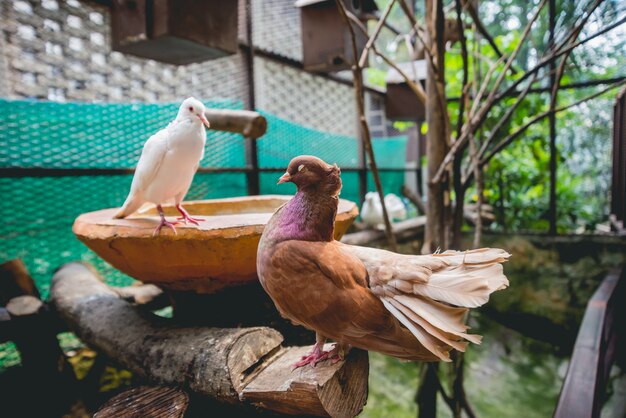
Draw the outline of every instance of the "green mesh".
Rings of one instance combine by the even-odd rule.
[[[50,102],[0,100],[0,139],[2,143],[0,150],[0,167],[84,168],[134,168],[138,159],[143,145],[147,138],[162,128],[176,116],[179,104],[98,104],[74,103],[62,104]],[[201,163],[202,167],[245,167],[244,152],[244,142],[240,135],[225,132],[209,131],[205,156]],[[242,109],[242,103],[222,100],[206,102],[207,107],[222,109]]]
[[[175,118],[178,104],[116,104],[58,103],[31,101],[0,100],[0,168],[134,168],[145,140]],[[81,260],[92,263],[111,285],[125,285],[132,282],[131,278],[115,270],[78,241],[70,230],[74,220],[81,213],[122,205],[129,189],[133,175],[82,175],[76,176],[0,178],[0,195],[3,199],[0,228],[0,262],[18,257],[23,259],[43,296],[47,298],[51,276],[55,269],[68,261]],[[311,154],[344,167],[358,167],[358,146],[355,138],[316,131],[262,112],[268,121],[268,133],[258,141],[259,163],[261,168],[284,168],[295,155]],[[245,168],[244,139],[239,135],[209,130],[206,151],[201,167]],[[186,200],[239,196],[246,194],[246,176],[242,173],[197,173]],[[391,139],[375,139],[374,147],[380,167],[404,168],[407,138]],[[260,193],[294,194],[294,185],[275,185],[280,172],[262,172],[260,176]],[[359,202],[358,173],[344,171],[342,198]],[[405,177],[403,172],[382,172],[384,191],[398,193]],[[19,361],[19,357],[10,343],[0,346],[0,370]],[[242,103],[225,100],[206,101],[207,108],[242,109]],[[375,189],[370,176],[368,190]]]

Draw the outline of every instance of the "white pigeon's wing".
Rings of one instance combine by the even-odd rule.
[[[199,163],[194,166],[193,173],[187,184],[175,197],[175,203],[178,204],[182,203],[183,200],[189,190],[193,180],[195,173],[196,173],[199,166]]]
[[[131,194],[144,191],[151,183],[156,176],[166,154],[168,145],[168,127],[158,132],[147,140],[144,146],[138,163],[136,169],[131,187]]]
[[[123,218],[130,215],[140,208],[145,201],[142,195],[142,193],[153,180],[161,165],[167,151],[168,127],[158,132],[147,140],[144,146],[138,163],[135,172],[128,197],[120,210],[113,216],[116,218]]]

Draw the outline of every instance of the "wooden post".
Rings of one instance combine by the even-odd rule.
[[[244,49],[246,64],[248,92],[248,99],[247,106],[249,110],[254,111],[256,107],[255,98],[254,69],[254,51],[253,40],[252,17],[252,9],[251,0],[245,0],[246,34],[246,39],[248,48]],[[258,153],[256,139],[259,137],[253,137],[247,136],[245,139],[245,146],[246,162],[248,170],[246,173],[247,183],[247,189],[248,195],[256,195],[260,194],[260,182],[258,160]]]

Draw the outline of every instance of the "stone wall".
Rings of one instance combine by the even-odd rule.
[[[16,0],[0,2],[0,97],[58,101],[111,102],[177,102],[191,95],[205,99],[226,98],[245,103],[248,97],[247,74],[243,53],[202,63],[183,66],[168,65],[115,52],[110,50],[110,14],[107,8],[88,1],[68,0]],[[351,87],[298,69],[268,58],[256,57],[255,62],[256,107],[314,129],[353,136],[357,133],[355,102]],[[299,13],[292,0],[252,0],[253,22],[253,38],[255,46],[271,53],[298,61],[302,55]],[[245,1],[240,0],[239,38],[245,38]],[[379,136],[384,135],[384,120],[373,132]],[[368,103],[379,100],[368,95]],[[379,121],[380,112],[374,112],[375,120]],[[380,108],[376,105],[367,108]]]
[[[89,2],[50,0],[18,0],[0,2],[1,25],[4,44],[3,57],[8,64],[7,91],[2,95],[11,98],[31,98],[57,101],[158,102],[178,101],[190,95],[206,98],[222,97],[244,101],[247,89],[244,62],[241,56],[237,55],[197,64],[182,66],[168,65],[115,52],[110,50],[110,16],[107,8]]]

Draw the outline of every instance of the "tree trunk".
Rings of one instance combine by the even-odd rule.
[[[449,241],[446,232],[450,226],[447,218],[449,207],[449,182],[447,178],[442,182],[433,183],[432,180],[443,161],[448,150],[447,131],[447,116],[446,102],[444,94],[445,87],[444,74],[443,17],[443,5],[441,0],[426,0],[426,15],[427,31],[426,42],[433,53],[433,61],[437,66],[436,70],[432,65],[428,65],[426,85],[426,90],[428,98],[426,105],[426,121],[428,125],[427,138],[428,203],[426,228],[422,253],[432,253],[439,247],[448,248]]]

